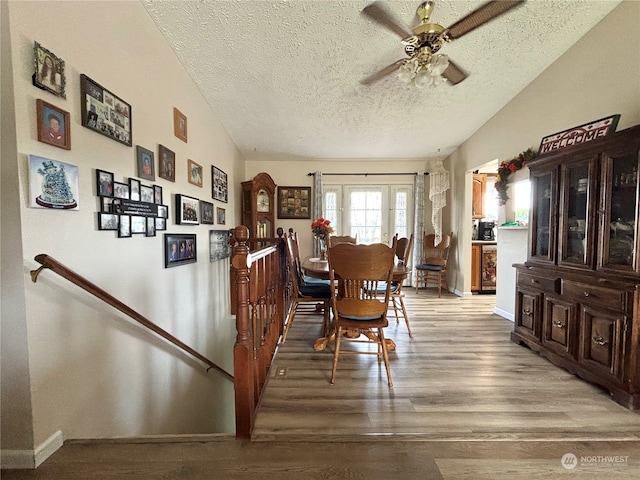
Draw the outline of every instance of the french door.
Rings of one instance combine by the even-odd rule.
[[[390,243],[392,237],[397,233],[401,237],[407,236],[412,232],[413,214],[413,185],[326,185],[324,189],[325,211],[324,216],[329,219],[336,228],[336,234],[357,236],[358,243]]]

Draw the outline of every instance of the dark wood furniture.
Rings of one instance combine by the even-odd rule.
[[[274,200],[276,184],[269,174],[262,172],[255,176],[253,180],[242,182],[242,223],[249,228],[250,238],[269,238],[274,236],[275,212]]]
[[[531,172],[533,205],[530,216],[530,243],[527,263],[516,265],[517,273],[515,324],[511,340],[526,345],[554,363],[607,390],[616,401],[630,409],[640,408],[640,274],[639,196],[638,176],[640,145],[640,125],[554,154],[539,157],[528,164]]]

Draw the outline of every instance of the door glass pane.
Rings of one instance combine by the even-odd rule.
[[[586,231],[593,226],[588,225],[588,214],[588,164],[583,164],[567,169],[566,180],[568,187],[568,200],[567,211],[563,212],[567,220],[566,224],[568,228],[564,233],[566,242],[563,254],[563,258],[568,261],[582,264],[586,264],[586,247],[585,243]]]
[[[337,197],[337,193],[334,191],[330,191],[324,193],[324,218],[329,220],[335,229],[338,225],[338,216]]]
[[[357,236],[358,243],[380,243],[382,240],[382,193],[379,191],[353,191],[350,196],[350,207],[351,228],[350,235]]]
[[[399,238],[408,237],[408,228],[407,226],[408,216],[407,193],[403,191],[399,191],[395,193],[395,207],[394,209],[395,213],[394,217],[395,233],[397,233]]]
[[[613,159],[613,181],[609,225],[609,240],[608,263],[614,265],[632,266],[636,228],[635,222],[637,214],[636,194],[637,186],[637,170],[638,160],[636,156],[630,155]]]
[[[535,200],[536,205],[537,225],[535,241],[535,256],[548,257],[550,252],[551,207],[552,187],[552,178],[551,174],[541,176],[536,177],[536,189],[535,187],[536,196]]]

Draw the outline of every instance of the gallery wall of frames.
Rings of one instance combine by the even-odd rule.
[[[96,224],[98,230],[115,233],[114,238],[123,239],[137,235],[154,238],[158,232],[167,231],[169,225],[226,225],[226,207],[213,202],[228,203],[227,173],[211,164],[211,201],[179,193],[172,194],[173,198],[166,198],[161,185],[156,183],[156,175],[160,179],[175,183],[176,169],[184,169],[189,183],[202,188],[206,168],[190,158],[176,158],[176,153],[159,141],[156,161],[155,152],[140,144],[131,150],[132,172],[128,178],[117,178],[107,169],[95,169],[96,195]],[[81,119],[79,123],[84,127],[129,147],[133,147],[133,106],[86,74],[80,74]],[[79,167],[51,158],[29,155],[29,207],[56,210],[79,210]],[[37,130],[38,141],[66,150],[72,149],[71,114],[58,106],[36,98]],[[34,45],[34,71],[31,84],[62,99],[73,93],[66,90],[67,83],[64,60],[36,41]],[[196,234],[165,233],[161,253],[165,268],[197,262]],[[229,257],[229,229],[223,228],[209,231],[210,262]],[[173,107],[174,136],[183,142],[188,143],[188,115]]]

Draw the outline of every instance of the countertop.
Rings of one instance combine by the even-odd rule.
[[[472,240],[472,244],[481,244],[486,245],[497,244],[497,241],[495,240],[488,241],[486,240]]]

